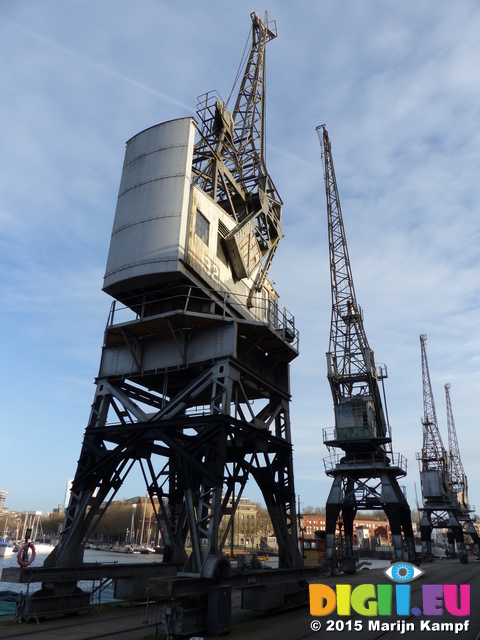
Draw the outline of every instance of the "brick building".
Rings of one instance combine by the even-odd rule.
[[[355,518],[354,525],[354,539],[353,544],[358,545],[363,540],[375,537],[385,541],[385,544],[390,545],[392,541],[389,523],[387,519],[383,520],[375,520],[371,519]],[[316,531],[325,531],[325,516],[305,514],[301,515],[301,529],[306,539],[314,537]]]

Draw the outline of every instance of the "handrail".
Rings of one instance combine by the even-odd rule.
[[[357,454],[353,453],[348,455],[335,453],[323,459],[325,470],[326,472],[334,470],[339,465],[344,465],[354,469],[364,469],[367,464],[369,468],[376,469],[382,469],[386,466],[389,468],[400,468],[406,475],[407,471],[407,459],[402,455],[398,453],[390,454],[380,457],[376,454]]]
[[[76,592],[69,594],[46,596],[39,598],[34,598],[35,593],[30,592],[31,585],[39,582],[38,576],[32,575],[27,582],[26,594],[22,593],[17,601],[17,608],[15,614],[15,619],[25,622],[33,618],[39,625],[39,615],[41,618],[50,615],[56,615],[59,611],[63,614],[81,611],[99,610],[101,606],[102,582],[100,574],[94,574],[87,580],[83,580],[80,582],[91,582],[91,591]],[[32,604],[37,604],[48,601],[54,603],[60,603],[60,607],[35,612],[32,608]],[[84,595],[89,595],[89,602],[80,606],[75,606],[74,602]],[[71,569],[66,568],[65,578],[73,573]],[[97,596],[97,602],[95,602],[95,593]],[[98,580],[99,587],[95,587]]]
[[[359,426],[352,425],[351,427],[345,427],[345,429],[356,429],[362,431],[369,432],[365,435],[359,435],[339,437],[338,429],[336,427],[322,428],[323,443],[328,445],[328,441],[347,440],[354,438],[365,439],[371,439],[380,438],[380,436],[373,435],[369,427]],[[389,438],[388,434],[387,436],[382,436],[382,440],[385,440],[385,438]]]
[[[258,322],[265,324],[283,340],[298,350],[299,332],[296,328],[294,316],[284,307],[282,312],[276,305],[266,304],[260,300],[252,306],[247,308],[247,295],[232,294],[225,291],[213,291],[218,297],[212,297],[212,289],[182,285],[169,289],[170,295],[161,295],[160,291],[146,302],[142,301],[131,306],[124,305],[120,306],[116,300],[112,302],[107,321],[107,329],[112,327],[116,324],[122,324],[130,321],[141,320],[150,317],[144,312],[157,304],[161,303],[178,310],[186,311],[196,303],[200,302],[220,306],[222,310],[221,317],[227,318],[227,308],[247,310]],[[235,300],[238,298],[245,298],[245,303]]]

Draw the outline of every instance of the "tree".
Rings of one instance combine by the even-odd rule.
[[[64,520],[65,514],[60,511],[41,518],[41,523],[44,534],[47,537],[57,536],[62,526]]]
[[[263,506],[257,503],[257,532],[259,536],[266,539],[267,538],[274,535],[274,530],[268,510]]]

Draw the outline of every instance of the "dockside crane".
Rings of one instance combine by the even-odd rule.
[[[397,479],[406,475],[406,461],[403,456],[393,453],[391,431],[382,399],[384,395],[383,380],[387,375],[386,367],[376,367],[373,352],[368,343],[364,328],[362,312],[356,298],[332,156],[331,145],[326,127],[322,125],[317,130],[321,144],[327,208],[332,306],[330,342],[327,358],[327,374],[333,398],[336,428],[324,430],[323,439],[331,454],[324,462],[327,475],[333,478],[333,484],[326,505],[326,562],[335,563],[335,533],[341,512],[345,533],[345,546],[338,553],[342,570],[353,571],[355,566],[353,555],[353,523],[357,510],[383,509],[390,522],[396,559],[414,561],[415,552],[410,508]],[[334,449],[342,449],[342,454],[333,453]]]
[[[199,635],[205,616],[191,613],[190,608],[207,605],[208,581],[231,575],[230,563],[222,551],[234,542],[233,522],[248,480],[257,482],[271,518],[279,550],[279,568],[292,578],[279,577],[275,585],[275,602],[264,600],[265,609],[308,600],[308,590],[294,572],[304,570],[297,539],[292,437],[290,421],[290,362],[298,356],[298,335],[292,315],[278,307],[278,294],[266,275],[282,233],[281,228],[282,203],[265,165],[265,46],[277,36],[275,22],[254,12],[251,16],[251,40],[233,113],[214,91],[200,98],[197,115],[162,122],[136,134],[127,143],[103,287],[113,299],[106,327],[95,394],[58,545],[44,564],[60,578],[38,597],[56,598],[61,607],[64,595],[76,593],[75,579],[66,584],[62,569],[82,567],[85,542],[134,468],[142,474],[163,545],[163,561],[154,574],[176,581],[176,571],[203,578],[193,586],[197,597],[181,599],[164,611],[164,627],[173,638],[173,628],[181,628],[182,634]],[[241,606],[258,610],[260,592],[250,587]],[[186,629],[183,625],[187,618],[193,626]]]
[[[480,558],[480,542],[478,534],[473,524],[472,514],[475,510],[473,506],[469,505],[468,494],[468,481],[461,458],[451,401],[450,393],[451,383],[445,383],[446,408],[448,432],[448,443],[449,483],[452,499],[457,501],[459,509],[459,513],[458,517],[461,523],[464,532],[472,537],[477,558]]]
[[[420,474],[423,503],[423,512],[421,522],[422,556],[426,561],[432,561],[433,557],[431,542],[431,536],[433,528],[449,528],[448,538],[451,557],[455,557],[455,541],[457,545],[459,559],[463,563],[468,562],[464,541],[463,531],[459,519],[459,506],[450,489],[449,467],[447,453],[444,447],[438,425],[426,351],[427,334],[420,335],[422,370],[423,402],[424,414],[422,419],[423,435],[422,452],[416,455],[420,465]]]
[[[414,486],[415,500],[417,512],[417,521],[418,525],[420,525],[421,515],[422,511],[420,505],[419,499],[418,497],[417,486],[416,482],[414,482]]]

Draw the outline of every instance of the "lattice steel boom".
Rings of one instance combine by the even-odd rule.
[[[264,22],[255,11],[252,15],[252,43],[232,115],[215,91],[199,97],[197,113],[201,122],[201,139],[195,146],[193,162],[193,181],[214,199],[237,223],[224,239],[231,256],[233,268],[238,278],[249,277],[260,261],[261,266],[253,280],[248,301],[250,306],[255,291],[260,292],[282,235],[281,222],[282,201],[265,166],[265,56],[266,44],[277,36],[276,25],[266,14]],[[254,255],[253,259],[245,259],[246,253]]]
[[[427,338],[426,334],[421,334],[420,339],[421,347],[422,369],[423,401],[424,413],[422,422],[423,428],[422,463],[422,467],[424,471],[437,470],[446,478],[448,468],[447,455],[442,440],[438,425],[433,394],[429,371],[428,362],[426,351],[426,342]],[[444,482],[442,491],[446,491],[446,485]]]
[[[452,493],[457,496],[461,506],[468,506],[468,490],[467,479],[461,458],[456,429],[454,419],[450,395],[451,384],[446,382],[445,388],[448,436],[449,458],[449,479]]]

